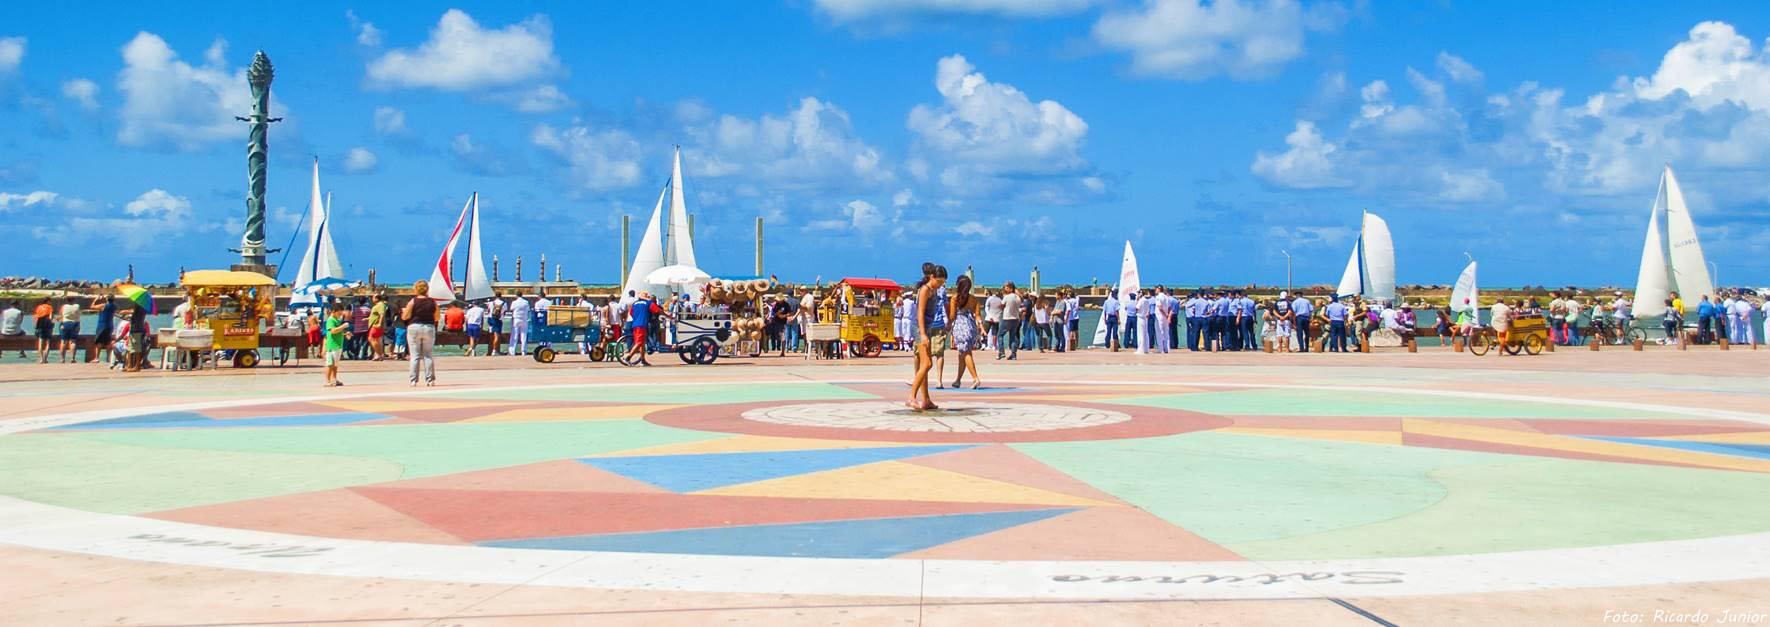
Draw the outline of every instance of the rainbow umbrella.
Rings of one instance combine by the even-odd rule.
[[[153,306],[153,299],[151,293],[146,289],[138,285],[132,284],[122,284],[117,286],[117,293],[121,296],[141,307],[151,309]]]

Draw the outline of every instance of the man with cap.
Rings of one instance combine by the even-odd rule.
[[[1308,352],[1311,339],[1310,325],[1314,311],[1314,306],[1307,298],[1300,294],[1291,301],[1291,308],[1294,318],[1293,325],[1299,352]]]
[[[1258,350],[1260,345],[1256,331],[1256,314],[1257,310],[1256,303],[1243,291],[1237,290],[1239,298],[1238,303],[1241,315],[1241,326],[1240,331],[1244,350]]]
[[[1331,297],[1331,302],[1323,309],[1329,322],[1329,341],[1326,349],[1333,352],[1346,352],[1347,326],[1349,311],[1347,306],[1340,302],[1340,297],[1336,294]]]
[[[1197,290],[1190,295],[1185,304],[1187,342],[1188,350],[1195,352],[1200,351],[1200,338],[1203,324],[1202,317],[1203,306],[1205,302]]]

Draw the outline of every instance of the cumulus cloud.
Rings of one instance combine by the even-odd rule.
[[[118,88],[125,98],[120,113],[122,123],[118,133],[119,142],[128,145],[167,144],[190,151],[209,142],[240,139],[243,135],[242,127],[233,117],[250,112],[251,98],[244,68],[229,69],[225,61],[226,43],[219,39],[206,51],[202,65],[187,64],[160,36],[141,31],[121,50],[125,68],[119,73]],[[273,100],[273,115],[282,115],[286,112]]]
[[[27,38],[23,37],[0,37],[0,75],[16,71],[21,64],[26,51]]]
[[[351,10],[347,10],[346,16],[356,34],[356,40],[359,45],[370,48],[378,47],[382,44],[383,38],[382,31],[366,20],[362,20]]]
[[[364,173],[374,171],[378,164],[378,158],[374,153],[363,147],[352,147],[345,155],[342,162],[343,168],[349,173]]]
[[[166,241],[186,237],[194,232],[205,233],[218,231],[222,226],[214,221],[194,219],[189,199],[154,187],[124,205],[121,217],[74,217],[58,225],[33,227],[32,232],[35,237],[56,244],[75,244],[91,241],[115,246],[127,253],[138,253],[163,247]]]
[[[517,110],[526,113],[542,113],[555,111],[572,105],[572,100],[556,86],[551,84],[546,84],[515,93],[509,96]]]
[[[0,192],[0,212],[12,211],[16,208],[50,207],[61,196],[54,192],[40,190],[22,194]]]
[[[62,83],[61,92],[64,98],[74,101],[84,110],[91,111],[98,109],[96,98],[99,88],[95,82],[84,78],[75,78]]]
[[[700,176],[753,178],[791,189],[850,189],[875,187],[896,178],[878,150],[862,140],[856,133],[848,113],[835,104],[806,96],[781,115],[765,114],[754,119],[728,114],[710,117],[701,123],[687,125],[683,132],[692,140],[684,151]]]
[[[1348,182],[1335,176],[1332,156],[1339,148],[1323,139],[1313,122],[1298,120],[1294,129],[1285,139],[1288,149],[1282,153],[1270,154],[1263,151],[1257,153],[1251,169],[1253,173],[1270,183],[1283,187],[1301,189],[1340,187],[1349,186]]]
[[[815,0],[816,7],[836,21],[843,22],[870,18],[933,14],[977,14],[1010,17],[1040,17],[1073,13],[1094,4],[1093,0]]]
[[[518,154],[507,150],[497,143],[475,139],[469,134],[463,133],[454,136],[450,141],[449,149],[457,166],[472,174],[483,176],[505,176],[523,170],[523,162]]]
[[[387,106],[376,107],[373,113],[373,128],[376,133],[382,135],[402,135],[407,133],[405,114],[402,110]]]
[[[807,227],[808,230],[817,231],[836,232],[849,231],[863,235],[872,235],[888,222],[879,209],[871,203],[865,200],[855,199],[841,206],[842,219],[828,219],[812,221]]]
[[[488,87],[500,87],[522,84],[557,72],[562,64],[554,53],[551,25],[545,16],[537,15],[502,28],[483,28],[468,14],[458,9],[450,9],[444,13],[426,41],[415,49],[393,49],[370,62],[366,71],[371,84],[380,87],[431,88],[456,91]]]
[[[1335,30],[1344,20],[1345,9],[1338,4],[1324,3],[1306,9],[1296,0],[1145,0],[1141,7],[1111,11],[1102,16],[1092,29],[1093,40],[1107,48],[1128,52],[1132,58],[1131,72],[1145,76],[1193,80],[1224,74],[1239,78],[1264,77],[1303,54],[1306,30]]]
[[[546,124],[539,124],[530,135],[531,143],[566,165],[570,185],[587,190],[600,191],[629,187],[639,182],[641,173],[640,162],[643,157],[640,143],[627,131],[614,128],[593,129],[581,124],[558,129]]]
[[[959,54],[938,61],[934,84],[943,101],[938,105],[917,105],[910,111],[906,125],[913,135],[917,152],[908,165],[913,177],[938,181],[947,193],[975,195],[1011,193],[1046,202],[1065,203],[1079,194],[1094,194],[1104,189],[1103,181],[1089,173],[1091,166],[1080,154],[1089,126],[1082,118],[1054,100],[1035,101],[1010,84],[991,81]]]

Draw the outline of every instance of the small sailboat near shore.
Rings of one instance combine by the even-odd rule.
[[[454,278],[454,254],[464,227],[468,230],[468,256],[460,298],[467,301],[489,299],[493,294],[482,256],[478,196],[475,191],[463,208],[457,223],[440,256],[429,281],[428,296],[442,302],[450,302],[457,299]]]
[[[1665,301],[1673,290],[1679,293],[1687,313],[1695,311],[1702,296],[1714,297],[1714,287],[1694,224],[1675,175],[1668,163],[1664,168],[1649,219],[1638,276],[1633,312],[1639,317],[1663,316],[1666,312]]]
[[[344,280],[344,272],[333,242],[330,220],[330,193],[322,195],[319,173],[319,165],[316,157],[313,168],[312,183],[308,212],[309,232],[305,251],[292,286],[290,306],[310,306],[319,304],[319,298],[306,288],[315,282],[329,279]]]
[[[1130,242],[1126,241],[1121,260],[1121,268],[1117,284],[1114,288],[1116,292],[1115,296],[1122,298],[1127,291],[1134,292],[1141,292],[1140,278],[1136,258]],[[1107,327],[1103,315],[1101,319],[1096,325],[1096,330],[1091,345],[1096,346],[1105,346],[1107,342]],[[1118,337],[1124,338],[1131,318],[1127,315],[1120,315],[1118,323],[1121,328]],[[1122,338],[1119,343],[1126,344]],[[1135,345],[1134,341],[1129,343]]]
[[[1395,261],[1393,244],[1388,226],[1382,218],[1368,211],[1363,213],[1360,233],[1336,290],[1336,295],[1342,298],[1360,296],[1367,302],[1393,302],[1395,298]]]
[[[698,271],[685,200],[680,149],[675,151],[670,182],[663,188],[649,220],[622,289],[622,296],[629,292],[649,292],[654,295],[670,294],[672,287],[669,283],[654,283],[651,279],[654,272],[667,267]],[[700,288],[699,282],[677,283],[681,289],[696,297]],[[665,200],[669,203],[666,211]]]

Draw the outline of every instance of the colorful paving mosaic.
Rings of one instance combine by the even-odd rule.
[[[0,494],[60,507],[201,525],[322,537],[487,547],[686,554],[899,559],[1236,561],[1442,556],[1691,539],[1770,531],[1770,425],[1642,405],[1475,398],[1448,392],[1403,392],[1312,386],[1030,384],[982,391],[942,391],[943,412],[902,412],[900,383],[805,383],[542,387],[248,404],[200,410],[154,411],[0,436]]]

